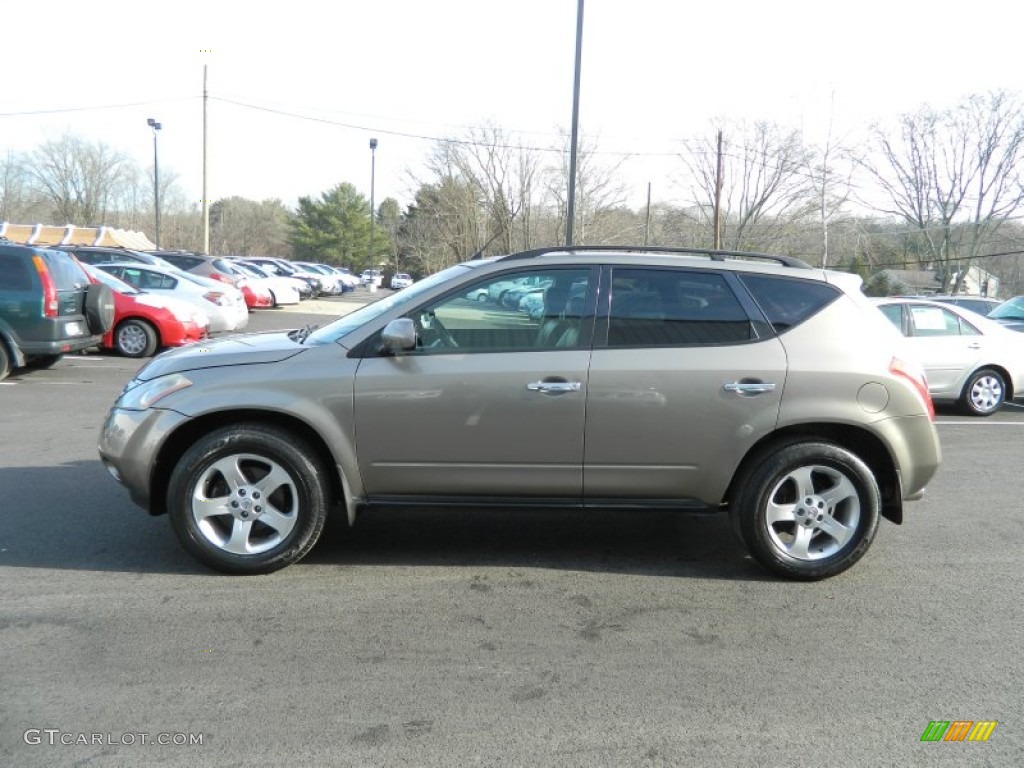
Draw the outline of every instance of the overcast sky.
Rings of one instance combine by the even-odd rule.
[[[5,69],[0,88],[0,153],[26,151],[67,131],[129,153],[146,169],[152,165],[153,138],[145,120],[152,116],[164,125],[158,139],[161,172],[177,173],[179,185],[198,203],[202,193],[202,94],[204,65],[208,66],[209,197],[279,198],[289,204],[346,180],[370,196],[370,137],[376,137],[376,202],[390,196],[409,203],[417,169],[435,139],[462,136],[469,127],[491,122],[531,146],[550,148],[570,125],[577,0],[292,0],[285,2],[51,0],[5,4],[2,13]],[[1024,6],[1010,0],[963,2],[940,0],[860,0],[851,3],[747,0],[695,3],[682,0],[585,0],[580,127],[610,159],[633,153],[623,167],[633,205],[643,198],[650,181],[654,199],[679,202],[680,140],[701,137],[716,116],[775,121],[803,130],[808,143],[822,143],[831,118],[837,134],[856,140],[874,120],[890,120],[925,103],[950,107],[966,94],[998,89],[1024,92],[1024,68],[1019,55]]]

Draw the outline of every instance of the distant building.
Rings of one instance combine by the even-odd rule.
[[[876,296],[880,291],[889,295],[935,295],[943,292],[942,280],[937,270],[904,270],[886,269],[874,274],[866,281],[866,285]],[[975,265],[969,268],[960,285],[959,294],[994,297],[998,296],[999,278]]]
[[[156,245],[143,233],[108,227],[81,227],[73,225],[60,226],[39,224],[29,225],[12,224],[3,221],[0,225],[0,237],[19,244],[44,246],[67,245],[84,245],[122,247],[145,251],[156,250]]]

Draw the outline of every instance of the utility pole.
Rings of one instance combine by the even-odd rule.
[[[578,136],[579,105],[583,17],[584,9],[584,0],[578,0],[575,60],[575,66],[572,119],[568,192],[567,205],[566,246],[572,247],[573,243],[573,232],[575,212],[575,194]]]
[[[723,183],[723,134],[720,129],[717,133],[716,171],[715,184],[714,215],[714,250],[721,250],[721,199]]]
[[[651,183],[648,181],[647,190],[646,221],[645,227],[644,244],[645,248],[648,244],[649,240],[651,217]]]
[[[210,251],[209,201],[207,187],[207,104],[208,100],[207,79],[207,65],[204,64],[203,75],[203,153],[202,176],[202,198],[203,242],[203,253],[209,255]]]

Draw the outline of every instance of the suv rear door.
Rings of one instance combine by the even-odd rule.
[[[584,496],[590,505],[618,499],[647,499],[676,503],[683,499],[711,499],[719,497],[748,448],[776,425],[787,369],[785,349],[760,316],[736,278],[728,272],[665,267],[617,266],[605,269],[589,377],[584,462]]]

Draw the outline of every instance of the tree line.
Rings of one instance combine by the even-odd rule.
[[[1000,278],[1001,294],[1024,293],[1021,253],[1024,249],[1024,109],[1017,94],[998,91],[968,96],[949,108],[923,107],[871,128],[866,143],[851,147],[829,135],[822,147],[808,144],[800,132],[767,122],[711,121],[706,135],[680,141],[681,150],[664,161],[675,177],[677,203],[653,202],[637,210],[628,205],[622,170],[627,159],[604,155],[595,142],[584,137],[578,149],[574,235],[578,244],[643,244],[704,248],[712,246],[716,219],[724,249],[771,252],[797,256],[815,264],[872,274],[884,269],[935,271],[945,291],[956,291],[969,266],[977,265]],[[221,199],[211,205],[211,250],[216,254],[293,256],[343,265],[357,270],[376,265],[423,275],[481,253],[488,255],[564,243],[567,211],[568,135],[560,134],[558,147],[526,147],[498,126],[488,122],[431,146],[408,206],[386,198],[373,210],[355,185],[344,181],[318,195],[300,198],[293,209],[278,200]],[[23,154],[10,154],[0,162],[0,220],[113,226],[148,231],[152,221],[152,169],[145,170],[113,148],[68,134]],[[200,214],[165,168],[160,174],[161,232],[164,246],[200,251],[203,233]]]

